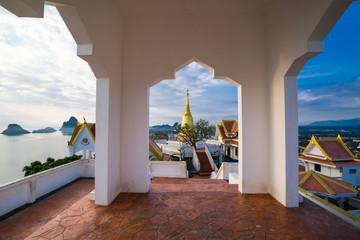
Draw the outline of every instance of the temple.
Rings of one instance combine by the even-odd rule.
[[[353,197],[357,196],[358,191],[355,189],[351,183],[346,182],[312,171],[314,170],[310,170],[306,172],[299,172],[299,191],[306,191],[314,194],[328,201],[330,197],[330,199],[334,199],[339,207],[343,209],[344,197]],[[355,199],[351,198],[350,200],[359,202]]]
[[[71,137],[70,141],[68,141],[68,147],[70,156],[75,154],[80,151],[83,151],[83,158],[86,159],[90,159],[94,158],[93,154],[95,151],[95,123],[87,123],[84,117],[84,121],[83,123],[77,122]]]
[[[308,145],[299,157],[300,161],[304,162],[306,172],[311,170],[325,175],[331,177],[339,179],[350,183],[355,186],[360,184],[360,161],[350,150],[345,144],[339,134],[337,138],[323,139],[316,139],[313,135]]]
[[[215,139],[220,141],[222,144],[224,153],[233,159],[238,159],[238,121],[236,120],[225,120],[221,119],[221,123],[216,125]]]

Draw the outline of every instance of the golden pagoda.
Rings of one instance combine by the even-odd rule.
[[[185,112],[182,119],[181,127],[184,127],[186,123],[188,125],[190,129],[193,128],[194,128],[193,118],[191,112],[190,113],[189,98],[189,92],[187,89],[186,104]],[[178,136],[178,141],[184,141],[184,136],[181,135],[184,135],[180,133]]]

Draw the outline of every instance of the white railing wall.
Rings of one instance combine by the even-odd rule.
[[[9,183],[0,186],[0,216],[1,216],[13,210],[26,204],[35,202],[38,198],[43,196],[81,177],[94,178],[94,159],[89,160],[83,159],[60,166],[52,169],[19,179]]]
[[[184,161],[151,161],[149,162],[150,168],[150,177],[160,177],[179,178],[187,178],[187,171],[186,162]]]
[[[238,173],[238,163],[223,162],[221,166],[216,175],[214,174],[211,175],[211,178],[214,179],[224,179],[229,180],[229,173]]]
[[[208,158],[213,170],[213,171],[217,172],[218,170],[218,169],[213,159],[207,146],[205,146],[205,152],[207,156],[207,158]]]
[[[192,153],[193,151],[192,160],[193,165],[198,172],[200,169],[200,164],[196,151],[194,147],[192,147]]]

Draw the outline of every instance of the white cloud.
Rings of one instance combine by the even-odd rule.
[[[187,88],[189,91],[191,111],[195,121],[201,118],[208,120],[213,124],[218,123],[221,117],[228,118],[237,119],[237,88],[224,80],[217,79],[213,80],[213,73],[195,62],[194,62],[175,73],[175,80],[165,80],[157,84],[150,89],[150,125],[161,124],[165,123],[172,124],[175,122],[181,122],[185,107],[186,94]]]
[[[84,116],[90,121],[95,121],[95,78],[86,62],[76,56],[76,44],[55,7],[45,6],[45,19],[25,18],[18,18],[0,7],[0,50],[1,54],[0,61],[0,116],[0,127],[4,128],[7,124],[15,122],[21,117],[34,121],[27,121],[29,125],[33,126],[47,122],[53,126],[60,125],[72,115]]]
[[[305,91],[300,91],[298,94],[298,100],[301,101],[309,102],[317,100],[331,97],[331,95],[329,94],[324,94],[320,95],[314,94],[310,91],[312,90],[303,90]]]

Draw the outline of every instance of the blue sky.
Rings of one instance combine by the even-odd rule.
[[[150,88],[150,125],[161,124],[166,123],[171,125],[176,121],[180,123],[185,110],[186,96],[186,91],[189,90],[189,95],[190,109],[195,122],[201,118],[211,122],[212,124],[219,123],[221,117],[225,119],[237,119],[237,87],[221,79],[213,79],[213,73],[195,62],[194,62],[175,73],[175,79],[171,80],[165,80],[157,84]]]
[[[17,123],[29,130],[50,126],[55,127],[60,127],[61,123],[73,115],[80,120],[84,116],[90,121],[95,121],[95,78],[86,62],[76,56],[76,45],[73,39],[55,8],[46,6],[44,19],[18,18],[0,7],[0,50],[1,54],[0,63],[0,133],[10,123]],[[343,119],[360,117],[360,2],[354,2],[325,40],[323,53],[311,59],[299,75],[298,87],[299,109],[299,123],[304,124],[314,121]],[[167,123],[172,124],[176,121],[180,122],[185,108],[185,102],[186,90],[189,89],[191,109],[195,121],[201,118],[208,120],[213,124],[219,122],[221,118],[237,119],[237,88],[223,80],[212,79],[213,73],[194,62],[176,73],[176,80],[164,80],[150,89],[150,125]]]
[[[354,118],[360,118],[360,2],[354,2],[338,22],[324,41],[324,52],[310,59],[299,75],[298,80],[299,118],[299,124],[305,124],[313,121],[324,120],[334,120]]]

